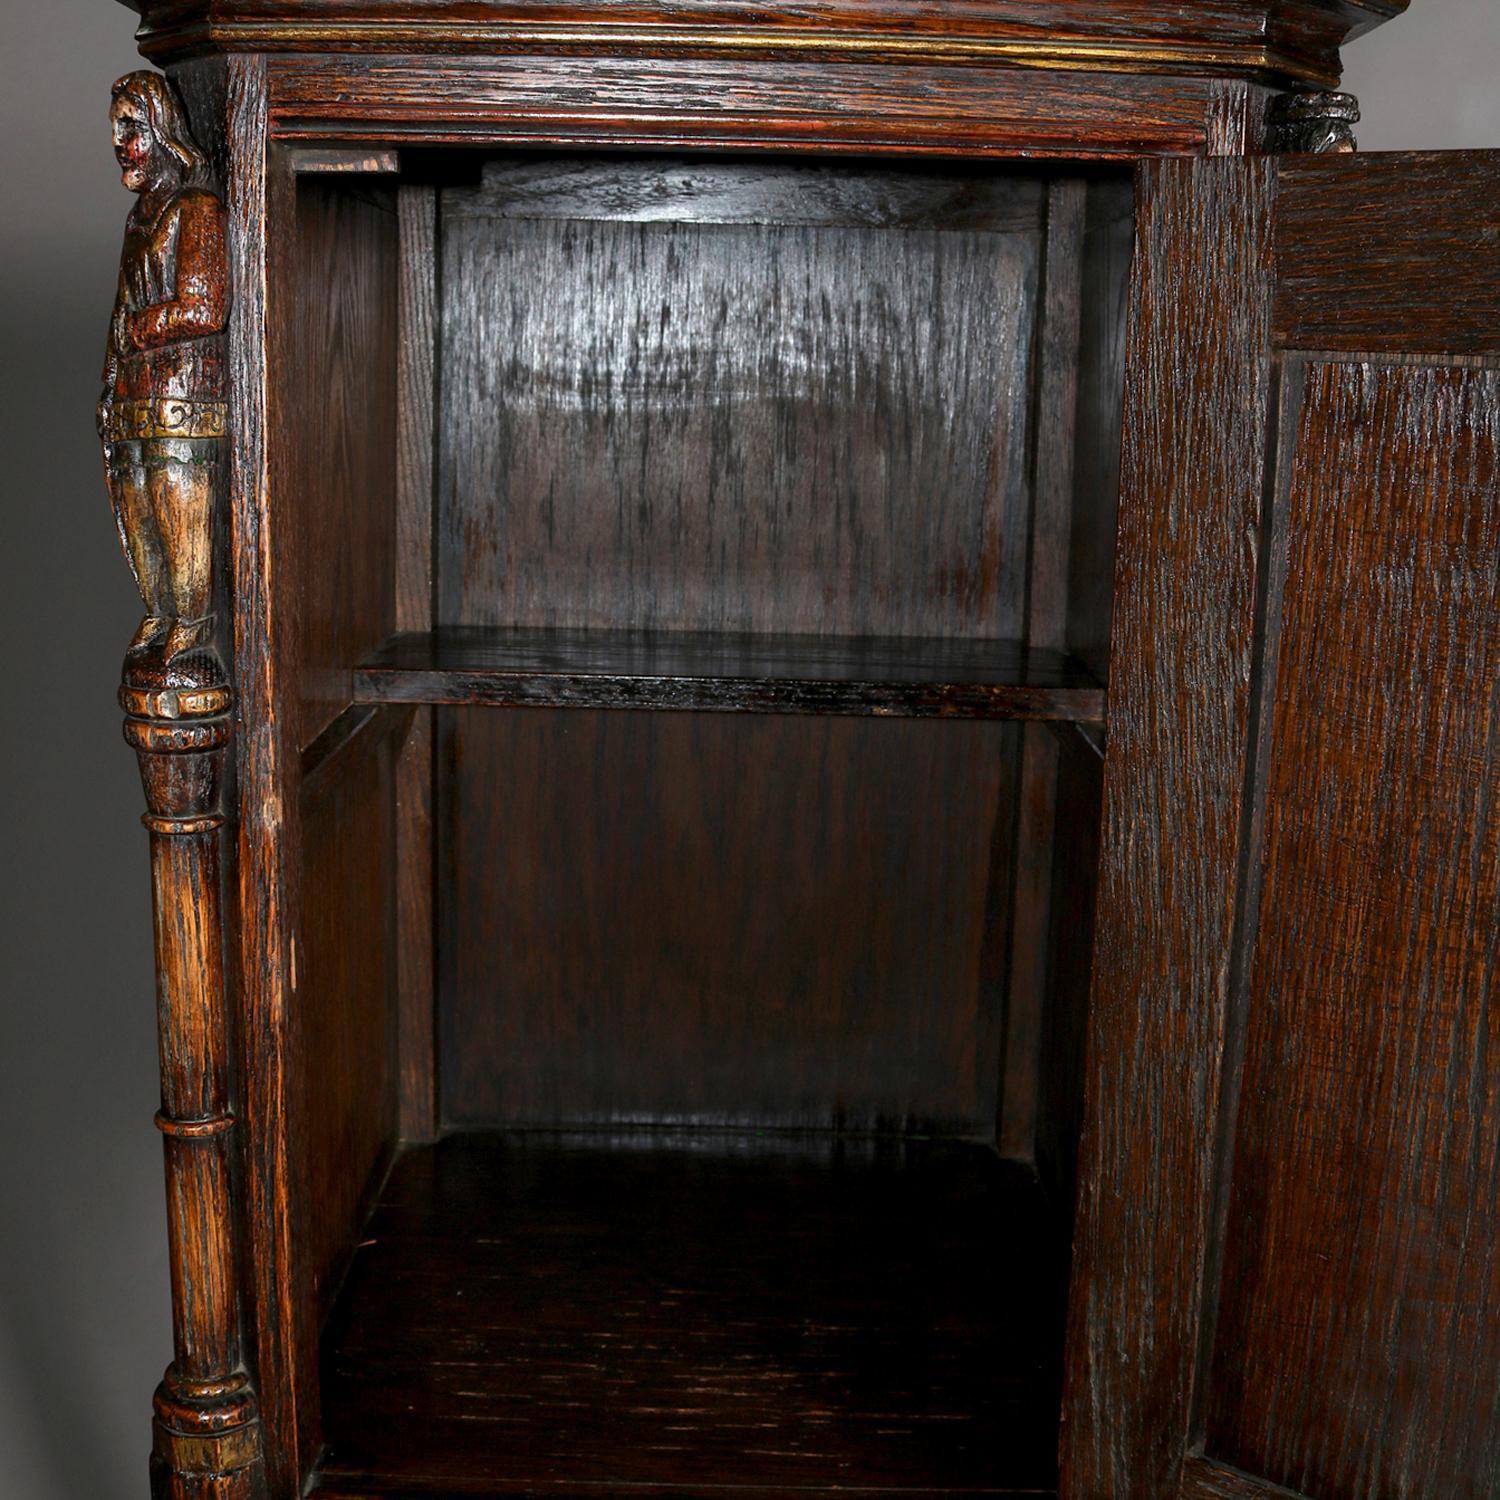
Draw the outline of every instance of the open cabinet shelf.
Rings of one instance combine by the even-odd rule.
[[[1032,648],[1015,640],[959,640],[673,632],[452,627],[396,636],[355,670],[354,699],[366,703],[642,708],[1050,720],[1098,723],[1103,721],[1104,691],[1083,665],[1061,651]]]
[[[1063,1238],[1033,1173],[979,1145],[780,1133],[627,1132],[462,1134],[400,1156],[365,1229],[323,1343],[323,1416],[326,1447],[312,1495],[602,1494],[999,1496],[1045,1492],[1054,1482],[1063,1295]]]

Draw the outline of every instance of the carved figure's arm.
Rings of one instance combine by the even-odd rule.
[[[227,320],[227,294],[225,212],[218,198],[202,191],[185,197],[174,210],[179,216],[177,248],[175,297],[129,315],[129,335],[137,347],[145,349],[222,332]]]

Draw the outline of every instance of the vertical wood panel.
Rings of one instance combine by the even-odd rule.
[[[1019,635],[1025,607],[1028,384],[1040,246],[1040,184],[1027,183],[1035,226],[1027,232],[790,228],[761,225],[673,225],[449,217],[444,233],[444,444],[439,536],[442,622],[996,636]]]
[[[1138,239],[1125,412],[1112,660],[1110,729],[1087,1081],[1088,1117],[1082,1151],[1062,1447],[1062,1491],[1075,1500],[1155,1500],[1176,1492],[1187,1438],[1212,1189],[1241,819],[1268,393],[1271,172],[1267,164],[1156,163],[1138,178]]]
[[[1048,185],[1044,263],[1038,336],[1026,629],[1030,645],[1061,648],[1066,645],[1067,587],[1076,430],[1082,260],[1087,186],[1077,179],[1061,179]],[[1042,725],[1022,730],[1018,772],[1016,832],[999,1149],[1007,1158],[1035,1159],[1040,1108],[1040,1058],[1048,997],[1048,934],[1057,771],[1056,740]]]
[[[1288,555],[1265,812],[1264,886],[1254,952],[1244,1074],[1209,1425],[1211,1448],[1239,1466],[1313,1495],[1381,1500],[1478,1500],[1500,1487],[1500,1072],[1492,1042],[1500,948],[1500,378],[1495,373],[1348,364],[1311,369],[1287,507]]]
[[[400,251],[398,298],[395,611],[399,631],[426,631],[432,627],[434,590],[433,548],[438,249],[436,190],[425,186],[402,186],[398,196]],[[437,1128],[432,795],[434,713],[420,707],[414,714],[396,767],[399,995],[398,1058],[400,1089],[400,1134],[404,1140],[431,1140]]]
[[[307,746],[351,700],[350,668],[394,630],[397,553],[395,528],[396,348],[396,227],[389,190],[381,190],[378,205],[337,180],[304,176],[297,185],[296,262],[286,287],[294,307],[278,310],[284,358],[278,373],[279,420],[287,432],[279,493],[297,534],[288,554],[287,589],[277,598],[288,627],[287,688],[295,692],[294,721],[297,746]]]
[[[285,854],[296,833],[296,796],[289,784],[297,748],[282,707],[279,661],[281,623],[276,594],[284,541],[274,529],[269,497],[280,434],[272,421],[269,394],[274,328],[267,315],[271,288],[286,266],[276,249],[290,242],[294,209],[291,175],[269,149],[266,69],[263,57],[231,57],[223,65],[230,265],[229,378],[234,419],[229,468],[234,621],[234,680],[241,725],[235,741],[238,757],[239,1036],[241,1056],[237,1103],[245,1119],[244,1225],[250,1260],[256,1374],[265,1432],[268,1481],[273,1492],[295,1492],[311,1454],[316,1378],[292,1285],[294,1263],[287,1119],[291,922],[297,873]]]
[[[299,1012],[297,1094],[292,1103],[298,1134],[295,1154],[298,1288],[308,1329],[320,1329],[360,1226],[364,1196],[392,1146],[396,1123],[396,1080],[392,1047],[395,1015],[393,738],[389,711],[383,721],[355,739],[334,765],[307,787],[302,799],[303,868],[296,985]]]

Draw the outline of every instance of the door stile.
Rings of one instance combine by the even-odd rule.
[[[1083,1143],[1060,1459],[1063,1500],[1155,1500],[1177,1494],[1189,1443],[1203,1291],[1212,1229],[1246,771],[1268,424],[1272,398],[1270,359],[1274,162],[1165,161],[1138,174],[1137,239],[1129,343],[1111,674],[1111,707]]]

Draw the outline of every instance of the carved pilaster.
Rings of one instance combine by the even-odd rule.
[[[154,1500],[264,1500],[263,1449],[256,1396],[242,1358],[230,1152],[233,1138],[221,898],[221,784],[231,732],[232,695],[214,637],[212,555],[225,426],[222,342],[227,310],[224,210],[168,82],[156,74],[138,71],[116,83],[109,117],[124,184],[139,196],[128,222],[98,415],[111,503],[147,613],[126,653],[120,697],[127,741],[137,752],[146,799],[151,856],[162,1106],[156,1120],[164,1138],[175,1357],[155,1395],[151,1471]]]
[[[1269,138],[1268,149],[1274,153],[1351,153],[1358,149],[1353,127],[1361,119],[1357,98],[1347,93],[1320,91],[1300,91],[1280,95],[1272,101],[1268,114]]]

